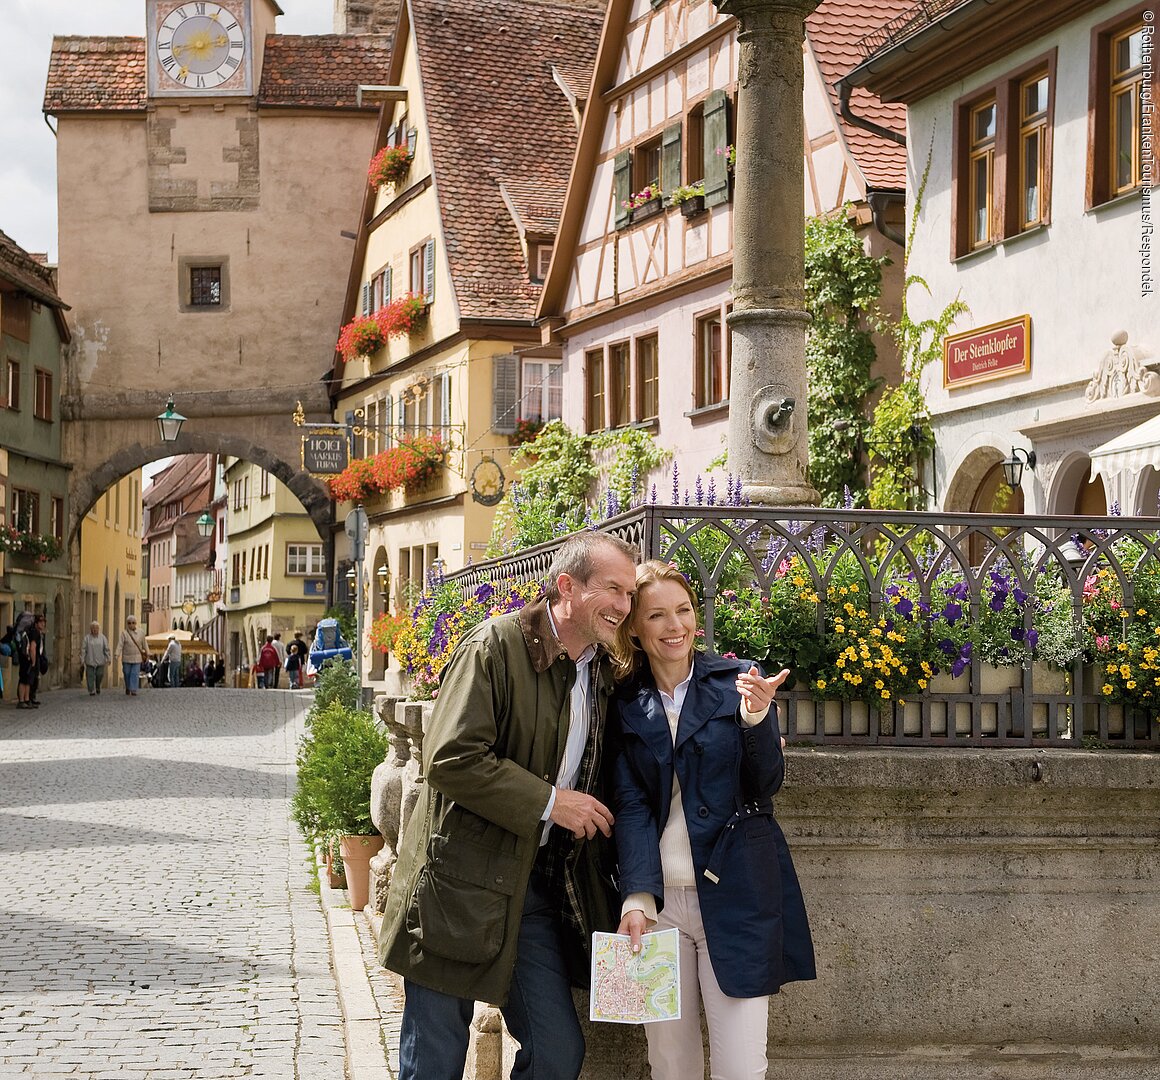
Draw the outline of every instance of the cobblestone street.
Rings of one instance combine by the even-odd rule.
[[[0,1078],[76,1076],[125,1080],[264,1078],[283,1080],[336,1080],[347,1074],[343,1019],[329,951],[326,919],[312,885],[308,853],[288,815],[296,743],[309,693],[193,689],[144,691],[135,700],[114,689],[92,698],[79,689],[45,694],[39,711],[16,711],[9,696],[0,707],[0,844],[7,862],[0,884]]]

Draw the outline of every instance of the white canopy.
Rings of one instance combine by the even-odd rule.
[[[1149,465],[1160,472],[1160,414],[1124,432],[1093,450],[1090,455],[1092,479],[1101,474],[1109,482],[1116,473],[1139,474]]]

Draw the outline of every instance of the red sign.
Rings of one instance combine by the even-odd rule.
[[[1010,320],[944,338],[944,387],[956,387],[1030,371],[1031,324],[1030,315],[1023,315]]]

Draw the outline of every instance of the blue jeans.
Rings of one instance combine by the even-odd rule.
[[[178,688],[181,684],[181,667],[180,662],[170,661],[168,670],[169,680],[169,686],[172,688]]]
[[[140,662],[134,663],[122,662],[123,673],[126,692],[136,692],[139,688],[139,681],[141,666]]]
[[[520,1043],[511,1074],[512,1080],[577,1080],[584,1057],[584,1041],[575,1010],[563,954],[558,902],[551,897],[545,877],[533,870],[521,920],[516,961],[507,1005],[500,1009],[511,1035]],[[420,986],[411,980],[404,980],[406,998],[401,1027],[399,1080],[461,1080],[465,1066],[469,1029],[475,1002]]]

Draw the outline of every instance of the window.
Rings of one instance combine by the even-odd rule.
[[[291,575],[316,575],[324,573],[323,550],[323,544],[288,544],[286,550],[286,574]]]
[[[1048,78],[1045,71],[1034,75],[1020,84],[1019,187],[1021,202],[1020,231],[1036,226],[1043,220],[1042,207],[1042,194],[1044,187],[1045,155],[1048,97]]]
[[[636,146],[632,154],[633,168],[633,191],[637,193],[649,185],[660,180],[662,148],[662,137],[658,136]]]
[[[51,422],[53,413],[52,401],[53,376],[50,371],[36,367],[34,370],[35,378],[34,417]]]
[[[970,113],[969,185],[970,247],[976,248],[992,241],[992,195],[994,188],[994,164],[997,104],[993,99],[972,109]]]
[[[50,506],[51,534],[57,540],[63,542],[64,536],[64,503],[62,498],[58,497],[52,497]]]
[[[637,339],[635,343],[635,357],[636,361],[635,382],[637,395],[636,406],[636,419],[641,422],[657,419],[659,408],[658,379],[658,369],[659,343],[657,333]]]
[[[600,430],[605,426],[604,354],[602,349],[589,351],[585,357],[586,415],[586,429],[589,433]]]
[[[8,359],[7,364],[7,388],[6,395],[8,408],[19,411],[21,402],[20,393],[21,382],[20,375],[21,367],[18,361]]]
[[[609,365],[608,409],[607,426],[612,428],[621,427],[630,422],[631,385],[630,370],[630,347],[628,342],[622,342],[610,346],[608,351]]]
[[[12,487],[12,505],[10,523],[15,528],[28,532],[39,533],[40,529],[39,514],[39,496],[36,492]]]
[[[1089,160],[1087,174],[1087,207],[1096,206],[1135,189],[1155,182],[1155,158],[1152,146],[1153,123],[1148,115],[1152,111],[1151,52],[1152,28],[1143,21],[1151,5],[1140,4],[1093,28],[1090,51],[1092,68],[1089,81]]]
[[[260,483],[260,497],[265,498],[271,496],[271,474],[265,469],[259,469]]]
[[[1055,50],[956,102],[953,171],[953,254],[955,258],[1049,223],[1051,183]]]
[[[720,311],[715,311],[695,319],[695,367],[694,408],[699,409],[718,404],[727,399],[727,387],[725,366],[725,357],[723,353],[723,325]]]
[[[368,286],[364,286],[364,289],[369,288],[369,293],[364,292],[363,315],[369,314],[380,309],[390,302],[392,298],[392,272],[389,266],[381,270],[371,278]]]
[[[429,544],[400,549],[399,556],[399,571],[396,581],[396,608],[410,610],[418,601],[424,590],[429,573],[442,565],[436,544]]]
[[[222,274],[220,266],[190,267],[190,305],[194,307],[220,306],[222,302]]]
[[[549,269],[553,248],[553,244],[536,244],[534,248],[534,263],[531,275],[534,281],[541,282],[545,280]]]
[[[526,360],[522,368],[522,395],[519,413],[521,419],[539,421],[561,418],[562,412],[562,363],[539,360]]]
[[[703,180],[705,176],[704,160],[705,134],[704,130],[705,118],[704,101],[690,109],[686,126],[686,152],[684,158],[685,184],[690,185]]]
[[[413,294],[421,295],[428,301],[432,300],[434,287],[434,239],[429,239],[410,251],[409,260],[409,289]]]

